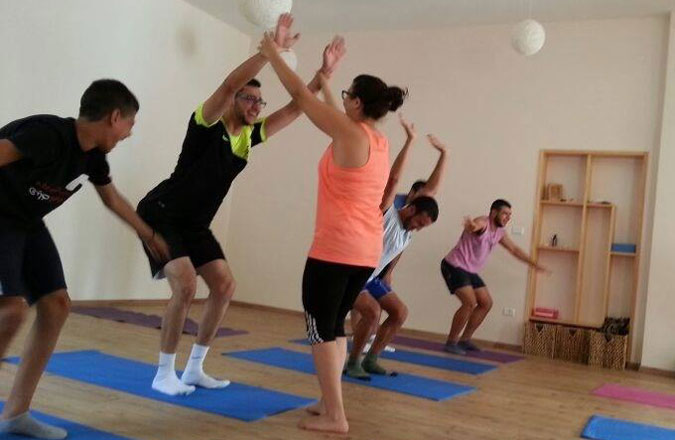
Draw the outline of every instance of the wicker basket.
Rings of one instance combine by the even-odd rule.
[[[582,328],[562,326],[558,326],[556,330],[554,358],[558,359],[580,363],[587,364],[589,356],[589,337],[590,331]]]
[[[556,325],[537,322],[526,322],[523,350],[525,354],[547,357],[548,358],[553,358],[555,346]]]
[[[625,369],[627,352],[627,342],[628,336],[622,335],[605,334],[605,333],[595,331],[590,334],[589,364],[602,367],[620,370]]]

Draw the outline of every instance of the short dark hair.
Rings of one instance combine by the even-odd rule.
[[[432,220],[433,223],[437,220],[439,213],[439,208],[437,203],[435,199],[431,197],[427,196],[421,196],[413,199],[409,204],[415,208],[415,214],[426,213]]]
[[[247,82],[245,86],[249,86],[259,88],[261,87],[261,84],[259,80],[255,78],[253,78]]]
[[[511,204],[507,201],[503,199],[496,199],[492,204],[490,208],[490,213],[494,210],[500,210],[504,207],[511,208]]]
[[[86,89],[81,98],[80,103],[79,116],[91,121],[98,121],[118,109],[124,117],[139,111],[139,102],[132,92],[121,82],[113,79],[101,79],[95,81]]]
[[[422,180],[418,180],[411,185],[410,191],[416,192],[422,189],[427,183],[427,181]]]
[[[352,85],[352,95],[359,98],[363,105],[363,113],[366,117],[378,120],[391,111],[396,111],[403,103],[405,98],[407,97],[408,91],[396,86],[389,86],[379,78],[371,75],[361,74],[354,78]]]

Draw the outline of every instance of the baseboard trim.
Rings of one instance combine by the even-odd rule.
[[[656,368],[639,366],[639,363],[638,366],[638,370],[639,372],[657,376],[672,378],[675,378],[675,371],[667,370]]]

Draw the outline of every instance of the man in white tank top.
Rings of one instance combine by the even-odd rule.
[[[384,217],[383,252],[378,266],[355,302],[352,311],[352,329],[354,334],[352,350],[346,368],[346,375],[368,381],[369,373],[387,375],[387,371],[377,364],[377,357],[392,339],[403,324],[407,316],[407,308],[391,287],[391,271],[412,238],[412,232],[422,229],[436,221],[438,214],[438,205],[432,197],[437,191],[445,169],[446,155],[445,146],[433,136],[428,135],[429,143],[441,153],[437,163],[427,182],[416,182],[408,195],[396,195],[396,189],[410,146],[416,135],[413,125],[401,119],[401,123],[407,134],[407,140],[392,166],[388,183],[383,196],[381,207]],[[388,317],[379,329],[365,359],[361,360],[361,354],[368,338],[379,322],[381,310],[386,310]]]

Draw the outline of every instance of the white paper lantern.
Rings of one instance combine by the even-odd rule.
[[[294,71],[296,70],[298,62],[295,52],[290,49],[287,50],[280,53],[281,58],[285,61],[288,66]]]
[[[532,55],[538,52],[543,46],[545,42],[545,31],[542,25],[538,22],[531,19],[527,19],[517,24],[514,28],[512,34],[512,45],[516,51],[526,56]]]
[[[281,14],[290,12],[292,7],[292,0],[240,0],[240,10],[250,23],[265,29],[271,29],[276,26],[278,19]]]

